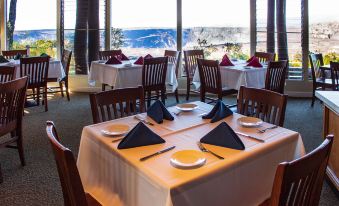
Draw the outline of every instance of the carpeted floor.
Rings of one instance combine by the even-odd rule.
[[[71,95],[71,103],[57,96],[49,102],[49,111],[45,113],[42,107],[30,108],[24,118],[24,143],[27,166],[21,167],[17,150],[5,149],[0,149],[0,161],[4,178],[4,182],[0,186],[0,206],[15,205],[63,205],[63,200],[59,180],[53,155],[45,133],[45,120],[53,120],[57,127],[58,131],[63,143],[69,147],[77,156],[81,133],[83,127],[92,123],[92,119],[91,114],[88,95],[79,93]],[[322,142],[321,134],[322,126],[322,107],[318,101],[313,108],[310,108],[310,99],[289,99],[287,109],[285,123],[285,127],[300,132],[304,142],[307,151],[312,150]],[[333,191],[325,181],[323,188],[320,205],[328,206],[339,205],[339,200]],[[166,105],[169,106],[175,104],[174,98],[170,97]],[[225,99],[226,103],[235,103],[235,98],[229,98]],[[183,96],[180,101],[184,101]]]

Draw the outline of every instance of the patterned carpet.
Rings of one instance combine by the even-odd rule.
[[[58,131],[64,145],[68,146],[77,156],[81,133],[83,127],[92,123],[88,94],[77,93],[71,95],[71,103],[57,96],[49,101],[49,111],[45,113],[42,107],[29,108],[24,118],[24,143],[27,166],[21,168],[18,154],[16,150],[6,149],[0,149],[0,161],[4,178],[4,182],[0,186],[0,206],[15,205],[63,205],[63,201],[61,189],[54,159],[50,146],[45,133],[45,120],[53,120],[58,128]],[[322,106],[318,101],[313,108],[310,108],[310,99],[289,99],[288,103],[285,123],[285,127],[300,132],[304,142],[307,151],[312,150],[322,142],[321,134],[322,124]],[[339,205],[339,200],[337,196],[325,181],[323,188],[320,205],[327,206]],[[174,97],[170,97],[165,105],[170,106],[174,104]],[[234,103],[236,98],[225,98],[224,101],[228,104]],[[183,96],[180,101],[184,101]],[[191,100],[197,100],[196,97]]]

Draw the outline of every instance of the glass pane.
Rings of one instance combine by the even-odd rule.
[[[266,52],[267,48],[267,0],[257,0],[256,2],[256,6],[257,18],[256,16],[257,24],[257,42],[256,51],[262,52]]]
[[[204,49],[207,58],[216,59],[220,60],[226,51],[233,58],[246,59],[249,57],[250,51],[250,17],[249,0],[240,0],[236,1],[230,0],[209,0],[208,2],[201,0],[183,0],[183,46],[184,50],[193,49]]]
[[[56,57],[57,52],[56,49],[56,6],[56,0],[35,0],[33,4],[31,0],[21,0],[17,1],[16,12],[16,17],[15,28],[13,36],[13,45],[11,49],[25,49],[26,47],[30,47],[30,56],[37,56],[42,53],[46,53],[51,56]],[[8,3],[7,13],[9,18],[10,8],[10,4]],[[41,7],[36,5],[44,5],[44,9],[41,9]]]
[[[146,0],[142,1],[128,0],[121,1],[113,0],[112,13],[112,49],[121,48],[126,55],[131,56],[143,56],[150,53],[153,56],[164,56],[164,49],[169,49],[176,50],[176,0]]]

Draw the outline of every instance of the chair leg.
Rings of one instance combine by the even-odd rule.
[[[0,183],[4,182],[3,181],[2,172],[1,167],[1,163],[0,166]]]
[[[176,102],[179,103],[178,89],[176,89],[174,93],[176,98]]]
[[[69,90],[68,85],[68,81],[65,81],[65,85],[66,91],[67,100],[70,101]]]
[[[190,100],[189,99],[190,91],[190,83],[188,79],[187,81],[187,88],[186,101]]]
[[[37,102],[38,107],[40,104],[40,88],[37,88],[37,101],[36,99]]]
[[[47,86],[44,87],[44,93],[43,91],[44,95],[43,93],[44,98],[45,112],[49,111],[48,110],[47,95]]]
[[[312,98],[311,107],[315,106],[314,105],[315,99],[315,90],[314,88],[312,94]]]
[[[163,104],[165,105],[166,94],[166,90],[162,90],[161,93],[161,99]]]
[[[150,107],[151,99],[151,93],[149,90],[147,93],[147,108]]]
[[[102,91],[105,91],[105,86],[107,85],[103,84],[102,85]]]
[[[64,98],[63,86],[62,82],[60,80],[59,85],[62,98],[63,96]]]
[[[20,131],[18,132],[17,133],[18,137],[17,144],[19,155],[22,167],[23,166],[27,165],[26,164],[25,160],[23,147],[22,136],[22,132]]]
[[[205,92],[200,90],[200,100],[201,102],[205,102]]]

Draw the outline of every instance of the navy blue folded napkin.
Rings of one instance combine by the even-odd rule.
[[[207,134],[202,138],[200,140],[201,143],[203,143],[224,147],[230,148],[232,149],[243,150],[246,148],[245,147],[243,143],[233,130],[227,123],[223,122]]]
[[[147,115],[151,118],[156,122],[159,124],[163,122],[163,119],[170,120],[170,121],[174,120],[174,118],[171,114],[166,108],[160,100],[158,100],[152,104],[148,109],[147,111]]]
[[[233,114],[233,112],[220,100],[219,99],[217,103],[209,113],[201,117],[204,119],[211,119],[211,123],[213,123],[225,118]]]
[[[4,56],[0,55],[0,63],[6,63],[10,61],[8,60],[4,57]]]
[[[24,56],[19,53],[18,53],[14,56],[14,60],[18,60]]]
[[[151,145],[163,143],[166,141],[152,131],[146,126],[141,122],[139,122],[122,140],[119,144],[117,148],[120,149],[134,148],[135,147]]]

